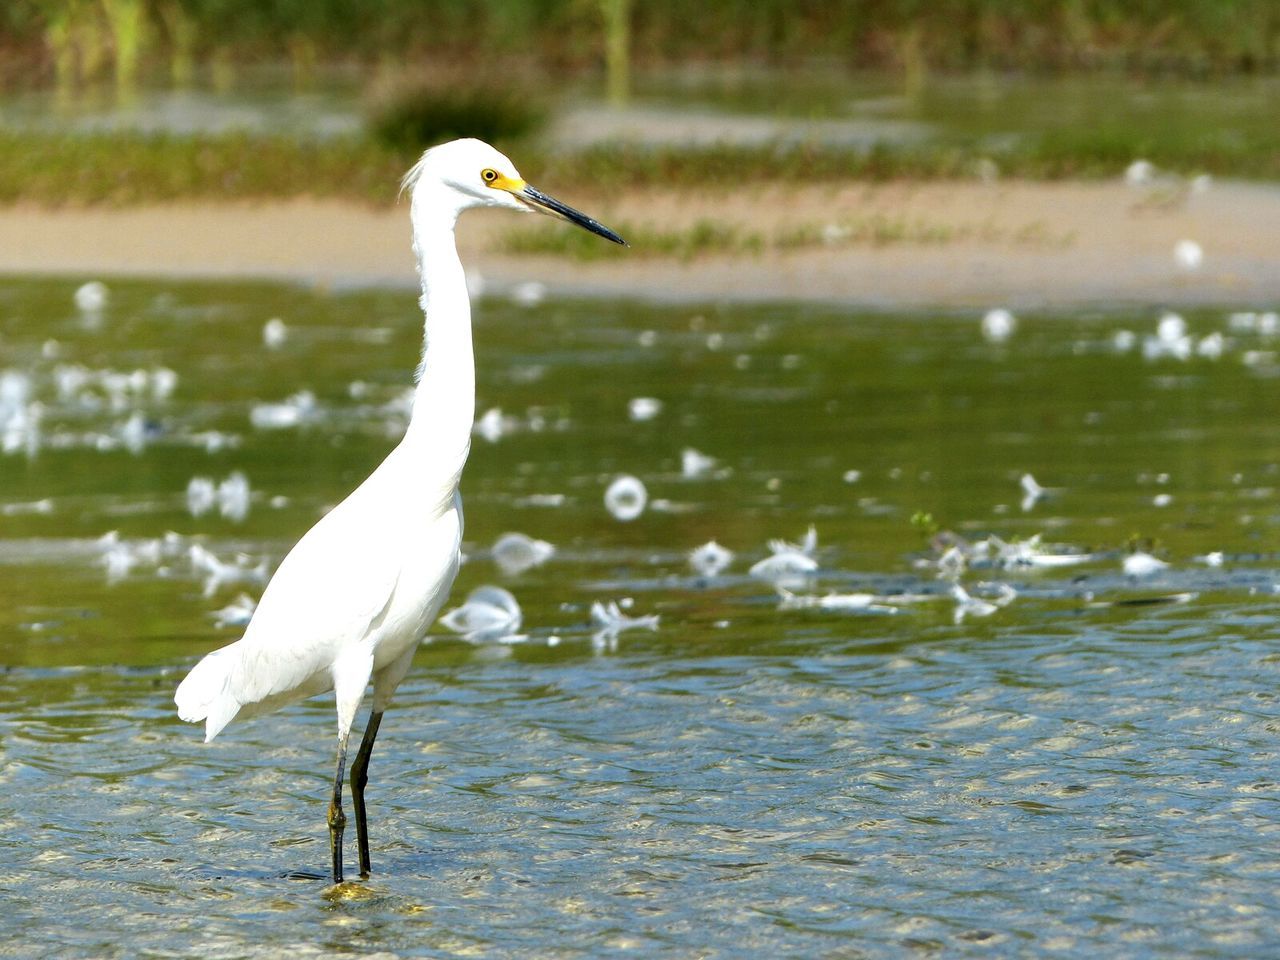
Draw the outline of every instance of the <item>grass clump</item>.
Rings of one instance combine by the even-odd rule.
[[[984,222],[954,224],[878,214],[863,217],[788,226],[766,234],[733,223],[703,219],[684,229],[656,228],[648,224],[623,223],[616,226],[631,247],[625,253],[628,259],[639,257],[669,258],[687,262],[702,256],[780,254],[818,248],[838,248],[854,246],[940,246],[968,240],[1022,246],[1063,248],[1075,242],[1070,234],[1054,234],[1044,222],[1035,221],[1012,230]],[[500,242],[501,251],[515,255],[555,255],[588,262],[622,256],[623,248],[600,243],[599,239],[585,232],[549,224],[544,226],[512,230]]]
[[[701,255],[758,255],[766,249],[766,239],[757,232],[746,230],[736,225],[708,220],[700,220],[688,228],[676,230],[657,229],[646,225],[624,224],[617,230],[630,244],[632,254],[672,258],[687,262]],[[599,238],[580,230],[571,230],[555,224],[531,229],[518,230],[507,234],[502,244],[503,252],[527,255],[535,254],[567,256],[577,260],[588,261],[617,257],[624,249],[616,245],[600,243]]]
[[[543,127],[547,111],[509,86],[470,86],[462,82],[446,89],[433,84],[415,83],[400,88],[388,95],[373,109],[369,124],[372,137],[379,144],[405,154],[414,154],[433,144],[462,137],[475,137],[497,145],[527,138]]]
[[[1073,244],[1076,238],[1070,232],[1055,232],[1050,225],[1041,220],[1030,221],[1016,228],[1000,227],[988,220],[952,223],[880,213],[874,213],[861,217],[845,218],[820,224],[804,223],[783,228],[772,237],[772,247],[780,251],[798,250],[825,247],[867,246],[878,247],[895,245],[938,246],[968,241],[1029,247],[1062,249]]]
[[[970,231],[946,224],[930,222],[920,219],[874,214],[866,217],[843,220],[826,224],[803,224],[783,229],[774,239],[774,246],[782,250],[804,249],[819,246],[854,245],[887,246],[895,244],[940,245],[962,238]]]

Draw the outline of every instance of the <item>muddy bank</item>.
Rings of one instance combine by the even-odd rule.
[[[488,291],[500,293],[520,283],[539,280],[553,293],[683,300],[804,299],[890,309],[984,307],[999,304],[1018,308],[1129,304],[1178,305],[1210,304],[1273,305],[1280,301],[1280,187],[1217,182],[1203,192],[1078,183],[930,184],[799,188],[779,186],[698,195],[658,192],[609,197],[547,184],[607,223],[679,230],[707,220],[730,225],[764,238],[764,253],[729,256],[706,255],[684,262],[635,250],[622,258],[586,263],[559,256],[517,256],[501,253],[507,231],[528,229],[535,222],[481,213],[466,216],[458,231],[464,259]],[[256,204],[180,205],[117,209],[47,209],[17,206],[0,211],[0,273],[93,276],[249,277],[334,285],[412,285],[416,280],[410,248],[407,204],[383,210],[323,200]],[[1203,263],[1192,271],[1175,262],[1174,245],[1189,238],[1203,249]],[[829,240],[783,249],[777,239],[802,228]],[[844,229],[871,220],[907,228],[871,237]]]

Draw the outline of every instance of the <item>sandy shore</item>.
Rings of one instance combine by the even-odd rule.
[[[856,238],[795,250],[730,257],[707,256],[685,263],[636,251],[622,259],[585,263],[557,257],[500,254],[503,232],[533,224],[504,215],[470,214],[458,229],[464,259],[494,293],[534,279],[555,293],[685,300],[805,299],[881,308],[1078,307],[1084,305],[1275,305],[1280,302],[1280,186],[1218,183],[1195,195],[1130,188],[1122,184],[961,183],[875,186],[746,188],[736,193],[632,193],[614,198],[561,190],[565,197],[610,224],[642,224],[671,230],[710,218],[772,239],[788,227],[859,223],[875,217],[909,226],[907,238],[878,244]],[[0,210],[0,273],[107,277],[269,278],[332,285],[411,285],[416,281],[409,243],[407,204],[384,210],[337,202],[301,200],[257,205],[179,205],[117,209],[42,209],[19,206]],[[1197,271],[1179,268],[1172,250],[1184,238],[1202,246],[1204,262]]]

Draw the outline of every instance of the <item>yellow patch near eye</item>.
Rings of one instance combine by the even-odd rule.
[[[513,193],[517,193],[523,190],[526,185],[524,180],[517,178],[510,178],[491,170],[485,170],[482,175],[484,182],[491,187]]]

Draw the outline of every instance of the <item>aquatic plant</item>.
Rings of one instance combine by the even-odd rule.
[[[441,84],[437,82],[412,81],[395,89],[374,106],[369,124],[372,135],[379,143],[407,154],[414,154],[433,144],[464,136],[502,144],[526,137],[538,130],[545,121],[545,111],[529,98],[507,85]]]

